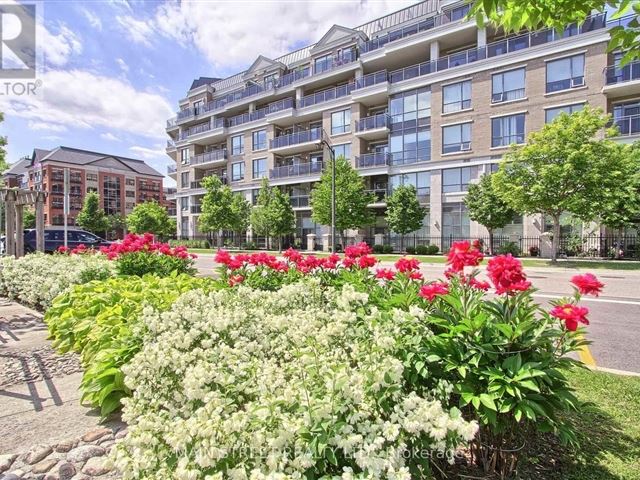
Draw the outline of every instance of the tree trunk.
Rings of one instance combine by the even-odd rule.
[[[494,238],[493,229],[488,229],[489,239],[489,254],[492,256],[494,256],[495,252],[494,251]]]
[[[400,241],[400,251],[403,253],[405,253],[404,243],[405,235],[403,234],[401,234]]]
[[[278,237],[278,249],[281,253],[282,251],[282,237],[280,234]]]
[[[218,249],[222,248],[222,233],[221,231],[217,231],[216,234],[216,244],[218,248]]]
[[[623,235],[623,231],[624,227],[619,227],[617,230],[616,246],[615,255],[615,259],[619,259],[618,260],[622,258],[624,252],[622,242]]]
[[[341,250],[344,251],[345,241],[344,235],[344,231],[341,230],[339,233],[340,244],[341,246]],[[333,249],[337,252],[338,251],[337,246],[333,246],[336,247]]]
[[[560,215],[553,215],[553,230],[552,249],[552,253],[551,259],[552,263],[557,263],[557,258],[560,240]]]

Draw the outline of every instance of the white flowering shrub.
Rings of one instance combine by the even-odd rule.
[[[129,424],[129,435],[112,451],[113,460],[125,479],[207,479],[372,478],[407,479],[430,476],[430,456],[444,456],[451,448],[474,437],[478,425],[463,420],[458,410],[445,411],[440,400],[427,392],[413,391],[404,380],[404,364],[399,360],[402,338],[410,331],[418,335],[427,335],[422,310],[382,312],[367,306],[367,295],[355,291],[349,284],[340,291],[320,287],[314,280],[283,286],[277,293],[241,287],[211,292],[193,291],[185,293],[164,314],[145,307],[140,327],[147,331],[143,348],[122,371],[134,396],[123,400],[125,421]]]
[[[49,307],[56,296],[66,290],[72,285],[84,283],[96,279],[105,279],[113,274],[113,264],[104,255],[48,255],[40,253],[32,253],[20,258],[8,257],[0,259],[0,295],[16,300],[23,304],[40,309],[45,309]]]

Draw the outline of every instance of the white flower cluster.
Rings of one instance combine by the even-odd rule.
[[[141,318],[148,331],[143,348],[123,370],[134,396],[124,400],[124,419],[129,425],[129,435],[113,450],[112,457],[125,479],[244,480],[320,478],[410,480],[409,465],[428,459],[415,457],[444,451],[474,437],[478,425],[464,421],[456,410],[447,413],[437,399],[423,398],[403,385],[403,364],[398,359],[398,336],[408,324],[421,328],[417,312],[386,314],[365,308],[367,296],[346,285],[341,291],[322,289],[316,281],[310,280],[269,292],[240,287],[204,294],[198,290],[181,295],[171,310],[160,314],[147,307]]]
[[[7,257],[0,259],[0,295],[16,300],[23,304],[45,309],[49,307],[53,299],[72,285],[86,282],[93,279],[103,279],[112,275],[113,265],[104,255],[47,255],[40,253],[32,253],[18,259]]]

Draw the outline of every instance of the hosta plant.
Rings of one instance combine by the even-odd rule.
[[[339,478],[350,479],[381,478],[395,479],[428,478],[435,456],[445,457],[451,448],[474,437],[478,425],[463,420],[457,408],[443,409],[441,396],[422,388],[414,389],[403,380],[405,368],[399,358],[403,335],[409,331],[429,335],[420,310],[385,312],[368,306],[368,296],[346,285],[343,289],[324,288],[314,279],[282,287],[278,292],[251,289],[242,285],[205,294],[200,291],[187,292],[175,302],[171,310],[163,313],[146,309],[142,318],[147,332],[143,348],[124,369],[126,385],[134,392],[132,397],[124,400],[124,418],[129,426],[129,435],[115,447],[113,458],[124,479],[232,479]]]
[[[105,416],[119,407],[121,398],[130,394],[130,390],[125,386],[121,369],[141,348],[144,329],[140,327],[139,318],[145,306],[161,311],[169,309],[174,300],[183,292],[199,288],[206,290],[213,288],[214,282],[209,279],[200,279],[185,275],[173,275],[164,278],[150,275],[142,277],[119,277],[77,285],[55,299],[44,316],[54,347],[61,353],[72,351],[79,353],[85,370],[80,388],[82,392],[82,401],[101,409],[101,414]]]

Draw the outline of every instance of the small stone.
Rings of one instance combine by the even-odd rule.
[[[100,438],[97,442],[98,445],[103,445],[101,444],[107,443],[113,441],[115,437],[113,433],[110,433]]]
[[[43,480],[60,480],[60,477],[55,473],[47,473],[43,478]]]
[[[108,453],[114,444],[115,446],[115,442],[114,440],[110,440],[100,444],[100,446],[106,450]]]
[[[61,462],[58,467],[58,472],[59,480],[70,480],[76,473],[76,469],[72,463],[66,462]]]
[[[111,429],[103,427],[98,427],[86,433],[81,439],[85,442],[92,442],[101,438],[108,434],[111,434]]]
[[[128,433],[128,429],[127,428],[123,428],[125,429],[118,431],[116,435],[115,436],[116,439],[121,439],[125,437]]]
[[[25,474],[26,473],[22,470],[16,470],[12,472],[11,472],[5,476],[2,480],[14,480],[21,479]]]
[[[81,473],[79,473],[70,480],[89,480],[90,478],[90,477]]]
[[[55,448],[55,451],[59,453],[66,453],[70,451],[75,445],[75,441],[71,439],[67,439],[57,444]]]
[[[15,454],[8,454],[4,455],[0,455],[0,473],[2,473],[9,469],[17,457],[17,455]]]
[[[34,447],[30,450],[25,458],[26,464],[32,465],[39,462],[49,455],[52,451],[52,447],[45,445],[39,445]]]
[[[98,446],[92,445],[83,445],[76,448],[70,451],[67,455],[67,461],[75,463],[84,462],[92,457],[96,457],[101,456],[105,454],[104,448]]]
[[[40,474],[45,473],[52,469],[58,462],[56,459],[50,458],[52,459],[46,459],[43,461],[33,466],[32,473],[36,474]]]
[[[112,467],[108,459],[109,458],[93,457],[87,461],[81,472],[93,476],[98,476],[103,475],[111,471]]]

